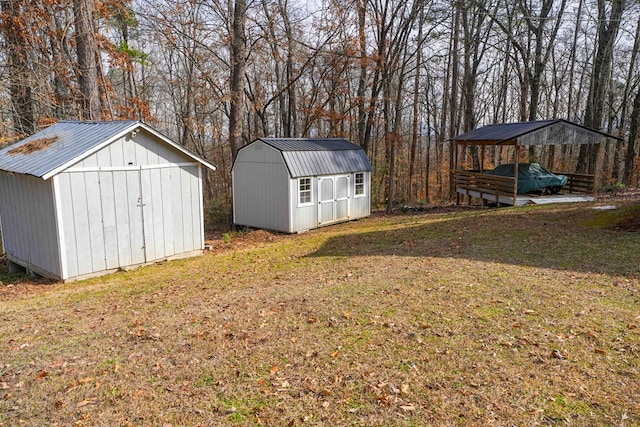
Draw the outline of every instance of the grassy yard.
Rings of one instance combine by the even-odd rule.
[[[629,210],[595,211],[590,204],[510,209],[476,209],[376,217],[292,236],[265,233],[227,234],[217,242],[215,250],[197,258],[170,262],[91,280],[68,284],[28,283],[26,278],[0,272],[0,411],[0,426],[28,425],[127,426],[149,425],[168,426],[264,425],[269,426],[401,426],[491,425],[640,426],[640,233],[613,230],[608,227]]]

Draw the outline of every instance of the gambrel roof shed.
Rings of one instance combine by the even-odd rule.
[[[345,139],[334,138],[316,139],[294,138],[260,138],[259,140],[282,153],[283,159],[292,178],[307,176],[329,175],[339,173],[359,171],[371,171],[371,165],[363,149]]]
[[[216,169],[213,165],[140,121],[61,121],[0,151],[0,216],[4,252],[12,267],[21,266],[34,273],[60,280],[79,279],[149,262],[200,253],[204,247],[202,194],[202,167]]]
[[[296,138],[260,138],[240,149],[232,167],[233,189],[233,206],[234,224],[239,225],[295,233],[338,222],[365,217],[370,214],[370,185],[371,165],[363,149],[345,139],[333,138],[318,139]]]

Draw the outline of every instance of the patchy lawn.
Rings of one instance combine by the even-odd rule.
[[[245,425],[331,426],[518,425],[640,425],[640,233],[611,229],[617,211],[595,211],[589,204],[380,216],[291,236],[263,232],[226,234],[214,243],[214,250],[201,257],[176,261],[72,284],[31,283],[22,276],[0,274],[0,421],[0,425],[158,426]]]

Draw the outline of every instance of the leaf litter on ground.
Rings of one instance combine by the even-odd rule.
[[[20,292],[0,292],[0,425],[376,425],[535,425],[542,424],[604,425],[640,423],[640,338],[638,326],[640,259],[640,236],[593,225],[600,215],[585,204],[547,207],[455,210],[374,217],[291,236],[262,231],[240,233],[212,245],[213,250],[203,256],[70,284],[16,282]]]

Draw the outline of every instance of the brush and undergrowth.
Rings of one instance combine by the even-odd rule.
[[[497,209],[475,209],[375,217],[291,236],[259,231],[227,234],[213,242],[214,250],[201,257],[165,263],[78,283],[34,283],[24,276],[0,275],[0,426],[29,425],[157,425],[374,426],[477,425],[640,425],[640,233],[615,227],[638,207],[630,202],[616,210],[596,211],[591,204]]]

